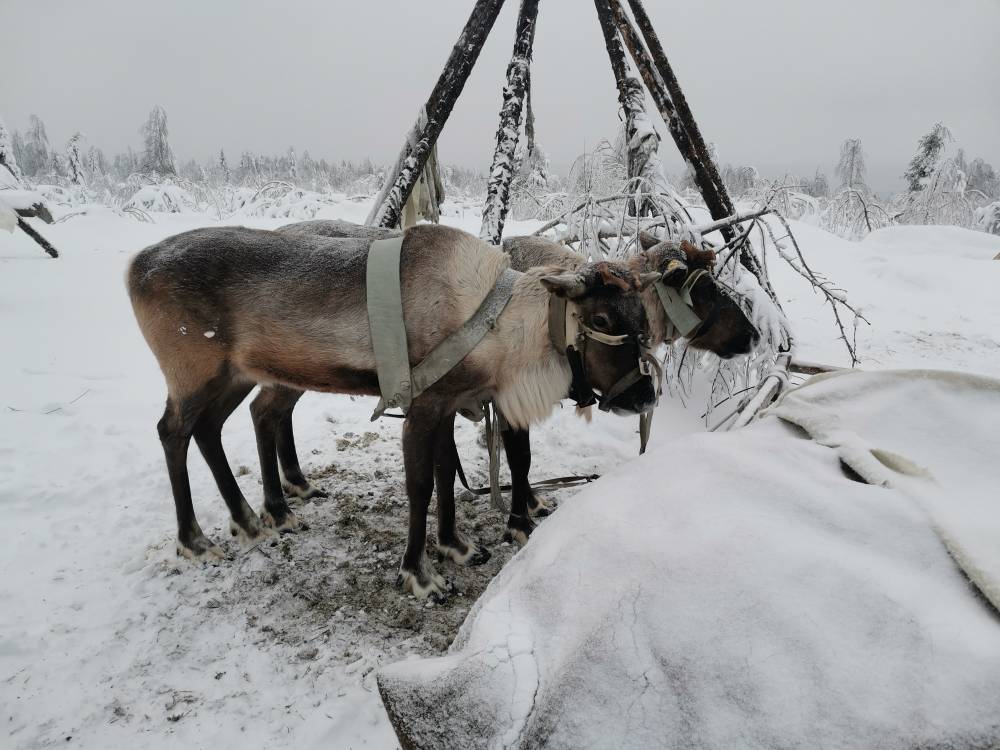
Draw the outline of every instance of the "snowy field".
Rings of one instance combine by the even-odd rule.
[[[155,427],[166,397],[162,377],[136,326],[122,281],[127,261],[137,250],[174,233],[217,223],[203,215],[156,214],[156,224],[140,223],[96,206],[86,214],[41,229],[63,255],[51,261],[22,233],[0,235],[0,505],[7,529],[0,557],[0,703],[3,713],[2,747],[202,747],[391,748],[397,745],[375,687],[374,670],[410,655],[435,655],[448,647],[475,598],[516,550],[500,544],[504,521],[481,500],[459,502],[460,522],[495,552],[488,565],[468,570],[440,563],[462,594],[437,607],[401,597],[392,585],[405,538],[405,501],[397,421],[368,422],[374,400],[307,394],[296,410],[297,437],[306,472],[332,495],[296,509],[311,530],[270,545],[241,550],[223,534],[228,516],[206,467],[193,449],[189,465],[200,523],[233,557],[218,567],[192,567],[174,557],[174,510]],[[877,231],[860,243],[847,242],[807,224],[792,223],[811,265],[839,283],[872,324],[858,330],[859,354],[868,368],[940,368],[1000,376],[1000,260],[1000,238],[951,227],[899,227]],[[534,433],[533,477],[609,471],[634,458],[637,446],[635,421],[600,416],[587,428],[566,408]],[[801,358],[831,364],[848,364],[828,311],[802,280],[772,258],[771,276],[798,334]],[[224,436],[228,456],[248,500],[261,502],[256,454],[248,410],[242,406],[228,422]],[[674,400],[658,409],[653,444],[703,429],[704,398],[695,394],[685,406]],[[457,439],[473,482],[485,481],[485,458],[475,427],[463,423]],[[481,216],[473,205],[446,203],[444,222],[477,232]],[[316,217],[363,221],[370,204],[344,199]],[[563,513],[573,513],[572,490],[556,493]],[[599,483],[587,491],[616,497],[616,484]],[[288,220],[256,219],[247,225],[273,229]],[[506,234],[529,233],[535,225],[510,222]]]

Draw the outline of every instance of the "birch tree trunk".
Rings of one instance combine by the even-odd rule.
[[[504,0],[478,0],[457,41],[435,86],[414,125],[409,131],[393,170],[387,179],[366,221],[368,226],[395,227],[405,204],[426,163],[431,150],[435,144],[463,88],[502,7]]]
[[[517,23],[513,54],[507,70],[507,80],[504,90],[495,152],[487,183],[487,196],[484,208],[480,238],[492,244],[500,245],[504,222],[508,208],[510,187],[513,177],[515,151],[518,143],[521,117],[527,85],[538,9],[538,0],[522,0]]]

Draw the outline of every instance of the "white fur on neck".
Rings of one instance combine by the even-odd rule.
[[[513,427],[523,429],[548,417],[557,403],[568,393],[571,382],[571,372],[566,358],[558,354],[549,346],[545,356],[538,362],[518,369],[515,377],[504,383],[495,395],[495,403],[506,419]]]

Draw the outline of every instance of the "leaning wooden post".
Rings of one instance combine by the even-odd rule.
[[[692,147],[693,154],[706,172],[718,196],[718,202],[726,211],[728,216],[735,213],[734,206],[705,141],[701,133],[657,35],[647,14],[640,0],[628,0],[637,25],[644,38],[657,70],[665,84],[676,111],[677,117],[686,131]],[[712,216],[717,220],[723,216]]]
[[[645,102],[645,94],[640,81],[630,75],[625,55],[608,0],[595,0],[595,5],[603,33],[608,54],[618,90],[618,97],[625,118],[624,135],[624,144],[626,151],[626,167],[630,188],[634,185],[634,181],[645,173],[650,154],[639,148],[640,144],[636,142],[637,121],[646,117]],[[648,198],[643,200],[643,205],[637,206],[631,197],[627,204],[627,214],[640,216],[653,213]],[[653,137],[660,140],[654,133]]]
[[[695,152],[690,139],[667,93],[666,86],[655,69],[651,59],[630,20],[618,0],[608,0],[618,29],[670,133],[682,156],[692,168],[695,180],[713,219],[720,219],[732,214],[731,206],[723,201],[704,163]],[[730,227],[722,230],[728,242],[735,237]]]
[[[538,0],[522,0],[518,16],[513,54],[507,70],[507,80],[504,90],[494,158],[489,174],[480,238],[494,245],[500,245],[504,222],[508,207],[510,187],[513,177],[515,151],[518,143],[521,117],[529,73],[538,6]]]
[[[17,219],[19,229],[20,228],[30,237],[42,247],[45,252],[53,258],[58,258],[59,254],[55,247],[50,244],[47,240],[22,218],[19,215]]]
[[[366,221],[368,226],[393,227],[398,223],[402,209],[425,166],[430,153],[462,90],[502,7],[504,0],[478,0],[457,41],[441,74],[414,125],[409,131],[394,168],[380,192]]]

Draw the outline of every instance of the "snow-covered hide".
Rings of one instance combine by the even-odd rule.
[[[873,372],[846,371],[819,376],[786,394],[769,412],[805,429],[815,441],[836,449],[841,459],[870,484],[898,488],[917,499],[926,509],[949,551],[971,580],[1000,612],[1000,473],[995,464],[1000,451],[1000,380],[948,371],[913,370]]]
[[[842,469],[839,452],[804,438],[798,429],[772,417],[735,433],[699,435],[664,444],[585,489],[574,499],[572,512],[559,512],[540,527],[474,607],[447,656],[391,664],[378,677],[384,702],[404,745],[420,748],[741,747],[992,747],[1000,745],[1000,616],[975,592],[949,555],[921,503],[908,490],[856,482]],[[953,468],[954,451],[935,452],[941,441],[956,440],[972,409],[983,407],[988,389],[959,387],[927,408],[906,385],[893,397],[886,389],[864,405],[869,411],[859,430],[893,421],[904,398],[910,412],[900,428],[912,434],[907,444],[886,441],[895,450],[917,449],[915,457],[942,478],[977,462],[982,484],[1000,482],[996,436]]]

